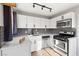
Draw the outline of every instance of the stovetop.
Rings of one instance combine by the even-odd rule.
[[[69,37],[70,38],[74,36],[73,35],[69,36],[71,35],[54,35],[54,39],[55,39],[63,41],[67,41]]]
[[[69,37],[70,38],[75,36],[75,31],[60,31],[56,36],[55,34],[53,38],[58,40],[67,41]]]

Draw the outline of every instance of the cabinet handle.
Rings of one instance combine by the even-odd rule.
[[[35,24],[33,26],[35,29]]]
[[[47,25],[45,25],[45,28],[47,28]]]

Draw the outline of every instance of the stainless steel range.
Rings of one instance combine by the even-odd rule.
[[[54,35],[54,43],[55,47],[61,50],[67,54],[68,56],[69,52],[69,43],[68,38],[74,37],[75,36],[75,32],[73,30],[72,32],[66,31],[60,31],[58,35]]]

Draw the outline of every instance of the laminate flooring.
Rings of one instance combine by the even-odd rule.
[[[50,48],[45,48],[39,51],[36,51],[31,53],[32,56],[61,56],[61,55],[57,53],[57,52]]]

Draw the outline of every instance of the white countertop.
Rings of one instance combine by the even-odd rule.
[[[12,47],[23,44],[28,44],[26,43],[30,42],[30,39],[29,41],[26,35],[24,35],[22,36],[14,37],[12,41],[8,42],[3,42],[5,43],[2,48]],[[20,44],[19,41],[21,39],[25,37],[26,38],[24,42]]]
[[[23,38],[24,36],[26,38],[25,42],[27,43],[32,41],[28,38],[34,37],[32,36],[36,37],[33,35],[20,35],[22,36],[13,37],[13,40],[9,42],[5,42],[5,46],[4,44],[2,48],[11,47],[18,45],[20,45],[19,42],[19,40]],[[41,35],[37,35],[41,37],[41,36],[45,36],[50,35],[52,36],[57,34],[39,34]]]

